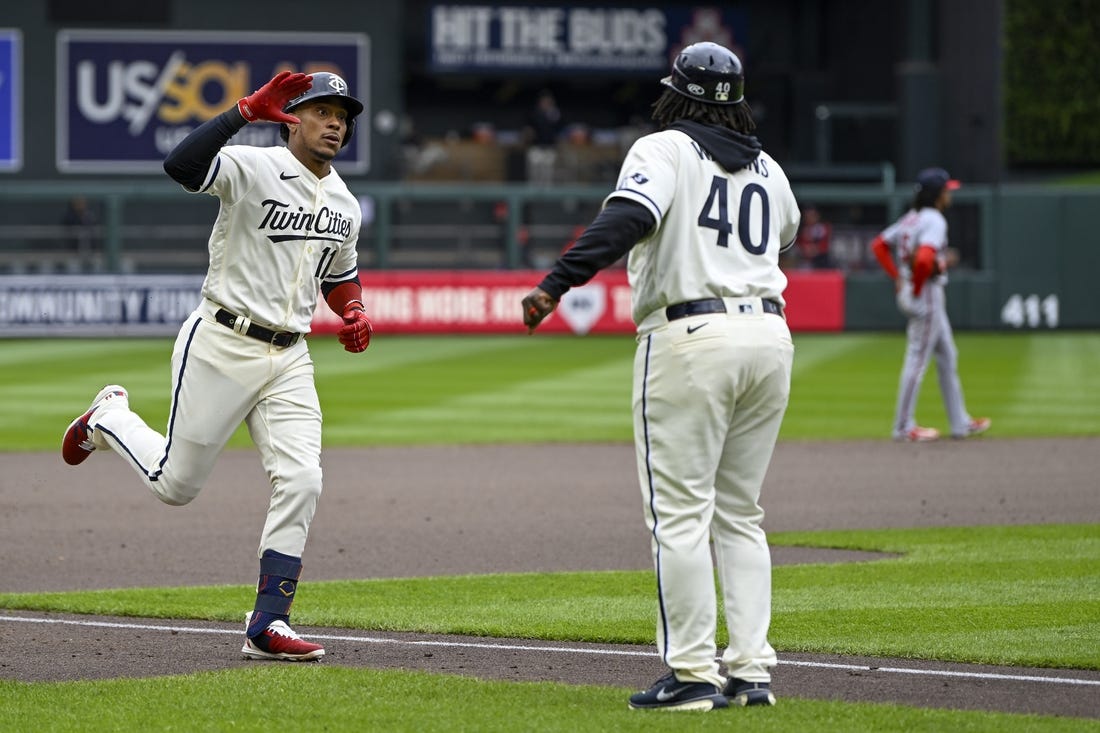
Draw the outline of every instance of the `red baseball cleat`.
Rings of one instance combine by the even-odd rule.
[[[325,653],[322,646],[304,641],[283,621],[275,620],[262,633],[255,637],[247,637],[241,651],[247,657],[255,659],[295,661],[310,661],[320,659]],[[249,611],[246,615],[246,630],[253,614]]]
[[[969,424],[967,433],[959,435],[954,435],[951,437],[958,439],[966,438],[984,433],[991,427],[991,419],[986,417],[972,418]]]
[[[71,423],[64,434],[62,444],[62,457],[68,465],[76,465],[84,461],[97,447],[93,439],[93,429],[88,425],[95,411],[112,405],[119,406],[124,406],[128,404],[128,395],[124,388],[118,385],[108,385],[98,393],[87,411]]]
[[[903,433],[895,434],[894,439],[900,442],[928,442],[937,440],[940,436],[939,431],[934,428],[917,426]]]

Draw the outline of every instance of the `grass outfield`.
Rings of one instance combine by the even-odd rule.
[[[774,543],[904,552],[901,558],[861,564],[777,567],[773,642],[780,651],[824,651],[1100,669],[1100,526],[1070,526],[791,533],[769,536]],[[625,710],[626,689],[490,682],[421,673],[266,665],[257,668],[152,679],[33,684],[0,681],[0,730],[157,730],[178,723],[187,730],[270,730],[271,697],[298,698],[308,688],[311,705],[279,713],[295,730],[553,730],[590,731],[683,729],[683,716],[646,715]],[[626,337],[380,337],[365,355],[346,355],[331,338],[312,344],[325,420],[325,445],[590,441],[629,442],[632,338]],[[605,639],[652,643],[652,574],[623,572],[474,576],[451,578],[310,583],[294,608],[299,623],[567,639]],[[156,427],[166,423],[170,340],[5,341],[0,349],[0,450],[56,452],[61,432],[104,383],[119,382],[131,391],[131,405]],[[989,438],[1100,435],[1100,333],[959,333],[960,371],[970,410],[995,419]],[[888,439],[905,338],[899,334],[797,334],[792,400],[780,439]],[[786,699],[777,707],[691,716],[690,727],[705,730],[743,725],[753,730],[908,731],[1100,731],[1100,721]],[[255,592],[250,586],[0,595],[0,608],[34,608],[158,617],[203,617],[234,621]],[[933,370],[925,379],[918,412],[922,424],[946,428]],[[241,430],[230,445],[250,444]]]
[[[325,420],[325,445],[533,442],[630,442],[633,337],[521,336],[379,337],[364,355],[347,355],[332,338],[319,338],[311,345]],[[167,424],[171,341],[163,339],[107,340],[51,340],[5,340],[0,351],[0,451],[57,450],[60,434],[105,383],[120,383],[130,391],[131,406],[156,428]],[[1100,369],[1100,333],[958,333],[959,371],[972,414],[995,418],[989,438],[1100,435]],[[791,402],[779,439],[888,439],[905,343],[902,334],[797,334]],[[921,424],[948,429],[933,369],[926,375],[917,412]],[[231,447],[251,444],[243,428],[232,439]]]
[[[901,557],[853,564],[782,566],[774,568],[774,609],[769,640],[779,650],[920,658],[992,664],[1100,669],[1100,542],[1098,525],[1036,526],[875,530],[770,534],[771,544],[878,550]],[[652,571],[534,573],[312,582],[300,589],[295,602],[295,623],[344,628],[587,642],[653,644],[656,603]],[[254,586],[216,586],[199,588],[98,590],[68,593],[0,594],[0,608],[163,618],[196,618],[235,622],[254,597]]]
[[[205,673],[140,681],[115,680],[31,685],[0,681],[0,729],[44,733],[97,730],[120,731],[352,731],[511,733],[518,731],[561,731],[565,733],[612,733],[620,731],[718,731],[745,730],[763,733],[826,731],[832,733],[903,731],[910,733],[1083,733],[1100,731],[1100,721],[1063,718],[926,709],[880,704],[852,704],[784,698],[775,708],[745,708],[701,714],[631,711],[625,704],[627,689],[547,683],[508,683],[418,672],[357,670],[321,665],[267,665],[241,670]]]
[[[42,733],[81,731],[259,731],[355,731],[509,733],[520,731],[561,731],[565,733],[612,733],[620,731],[751,731],[759,733],[901,731],[909,733],[1083,733],[1100,731],[1100,721],[1064,718],[940,710],[877,704],[854,704],[784,698],[775,708],[745,708],[701,714],[631,711],[626,706],[627,689],[547,683],[508,683],[418,672],[358,670],[322,665],[266,664],[245,669],[134,681],[114,680],[29,685],[0,680],[0,730]]]

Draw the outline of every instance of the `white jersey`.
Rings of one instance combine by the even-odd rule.
[[[935,250],[937,259],[944,258],[948,240],[946,219],[941,211],[934,207],[924,207],[919,210],[910,209],[893,224],[883,231],[881,236],[896,252],[899,276],[905,283],[912,283],[912,257],[920,246],[930,246]],[[941,273],[929,278],[928,282],[937,285],[943,285],[947,283],[946,268],[941,266]]]
[[[308,333],[322,281],[336,282],[350,278],[357,270],[357,241],[361,223],[361,207],[335,170],[320,180],[284,147],[225,146],[218,152],[199,191],[219,197],[221,206],[209,240],[209,267],[202,289],[203,296],[254,322],[278,330]]]
[[[764,152],[741,170],[726,171],[686,133],[669,129],[645,136],[634,143],[623,162],[617,189],[606,198],[624,198],[646,206],[659,225],[630,251],[628,269],[633,296],[633,319],[640,324],[653,310],[677,303],[715,297],[761,297],[783,303],[782,294],[788,282],[778,265],[779,251],[794,243],[801,215],[787,177],[778,164]]]

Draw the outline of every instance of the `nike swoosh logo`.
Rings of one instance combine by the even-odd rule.
[[[710,322],[704,322],[704,323],[694,326],[695,327],[689,326],[687,329],[687,334],[692,334],[708,324]]]
[[[670,691],[668,687],[657,692],[656,697],[659,702],[665,702],[675,697],[684,687],[672,689]]]
[[[293,175],[289,175],[284,172],[280,172],[280,176],[279,176],[281,180],[288,180],[293,179],[299,177],[297,174]]]

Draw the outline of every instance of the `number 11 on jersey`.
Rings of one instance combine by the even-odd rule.
[[[322,251],[315,273],[315,277],[319,279],[323,278],[334,259],[337,251],[337,248],[325,247]]]

